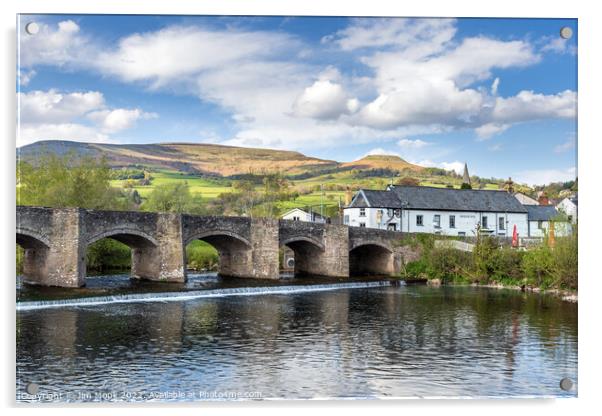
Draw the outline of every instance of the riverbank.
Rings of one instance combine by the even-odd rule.
[[[485,288],[504,289],[509,289],[531,293],[539,293],[545,295],[550,295],[555,296],[566,302],[578,303],[578,292],[574,291],[557,289],[543,289],[538,287],[514,285],[507,285],[495,282],[485,284],[475,283],[464,283],[453,282],[444,284],[451,286],[465,286]],[[438,287],[442,285],[441,279],[422,279],[426,281],[426,285],[434,287]],[[409,281],[413,283],[419,279],[410,279]]]

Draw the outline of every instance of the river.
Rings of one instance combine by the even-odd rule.
[[[125,276],[89,279],[88,288],[79,290],[71,299],[59,301],[64,290],[20,288],[18,292],[17,329],[17,402],[172,401],[331,398],[480,397],[573,397],[577,395],[577,306],[554,297],[511,290],[468,287],[391,286],[388,281],[327,282],[316,287],[317,279],[285,279],[273,284],[244,289],[211,275],[197,275],[177,290],[166,291],[164,285],[142,296]],[[567,376],[576,384],[569,392],[561,389],[558,382]]]

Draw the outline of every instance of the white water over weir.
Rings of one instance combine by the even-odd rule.
[[[375,282],[360,282],[310,285],[297,285],[262,287],[246,287],[178,292],[127,294],[108,296],[93,297],[57,300],[16,302],[16,311],[22,311],[52,308],[102,305],[120,303],[183,301],[195,299],[234,296],[244,296],[278,294],[288,294],[335,290],[392,286],[392,281],[377,281]],[[404,281],[399,283],[403,285]]]

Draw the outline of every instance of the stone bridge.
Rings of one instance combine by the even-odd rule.
[[[197,239],[205,241],[215,247],[219,254],[219,275],[264,279],[279,279],[279,249],[286,246],[293,250],[295,257],[295,273],[339,277],[346,277],[356,274],[390,275],[399,272],[403,253],[397,249],[401,236],[398,232],[344,226],[262,218],[203,216],[180,214],[90,210],[78,208],[55,209],[51,208],[17,206],[16,241],[24,248],[23,275],[25,283],[51,286],[78,287],[85,285],[86,267],[85,261],[87,246],[101,239],[111,238],[128,245],[132,253],[131,278],[171,282],[186,282],[186,245]]]

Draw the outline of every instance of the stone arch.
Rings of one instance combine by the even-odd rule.
[[[47,249],[50,247],[50,243],[49,239],[45,236],[35,231],[25,228],[18,227],[16,230],[16,241],[19,245],[25,249]]]
[[[47,269],[47,263],[50,247],[50,242],[46,237],[39,233],[26,228],[17,228],[16,233],[16,243],[23,249],[22,268],[22,273],[25,283],[37,284],[42,281]]]
[[[325,247],[322,242],[310,237],[304,236],[295,236],[287,239],[281,243],[281,247],[285,247],[285,251],[284,255],[285,259],[290,252],[286,253],[286,248],[291,249],[294,262],[294,275],[310,275],[323,274],[323,269],[318,269],[321,256],[322,256],[325,251]]]
[[[185,242],[185,247],[195,240],[201,240],[211,245],[217,250],[219,257],[219,264],[218,275],[223,276],[246,277],[252,276],[253,260],[253,247],[249,240],[238,234],[231,231],[218,229],[219,230],[210,230],[193,233]]]
[[[154,237],[144,232],[134,228],[128,227],[116,227],[107,229],[87,237],[83,249],[83,256],[81,259],[83,274],[85,277],[86,265],[86,253],[89,246],[94,243],[105,238],[110,238],[120,242],[128,246],[131,250],[131,278],[140,279],[156,280],[159,273],[161,259],[158,247],[158,242]]]
[[[158,243],[154,237],[139,230],[126,227],[115,228],[102,231],[87,238],[86,243],[86,247],[104,238],[111,238],[121,242],[133,248],[152,247],[157,247]]]
[[[392,249],[386,245],[379,242],[371,241],[356,244],[349,250],[349,267],[350,275],[390,275],[394,273],[394,253]]]

